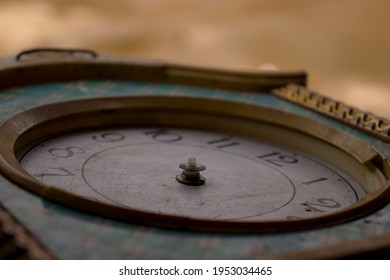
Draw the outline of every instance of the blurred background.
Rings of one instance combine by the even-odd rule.
[[[325,1],[303,0],[151,0],[21,0],[0,0],[0,56],[13,55],[25,49],[37,47],[59,47],[86,48],[112,55],[144,57],[179,63],[216,67],[241,69],[278,68],[282,70],[306,70],[309,75],[309,88],[338,99],[365,110],[390,118],[390,76],[390,0],[331,0]]]

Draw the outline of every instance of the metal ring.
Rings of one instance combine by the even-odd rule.
[[[16,57],[17,62],[18,61],[20,60],[22,56],[34,53],[41,52],[48,52],[65,53],[69,53],[71,54],[76,53],[82,53],[89,54],[92,58],[96,58],[98,56],[96,52],[91,50],[85,49],[71,49],[51,48],[33,48],[35,49],[31,49],[20,52]]]

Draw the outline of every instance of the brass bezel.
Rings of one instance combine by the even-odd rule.
[[[388,161],[364,141],[328,126],[303,117],[260,106],[236,102],[194,97],[167,97],[144,96],[140,97],[118,97],[76,100],[45,105],[22,112],[3,122],[0,127],[0,170],[3,175],[18,185],[46,199],[88,212],[126,221],[179,229],[235,233],[289,231],[327,226],[352,220],[374,211],[389,201],[390,194],[389,165]],[[348,165],[380,171],[383,184],[373,188],[365,198],[353,205],[341,211],[311,219],[287,221],[243,222],[233,221],[216,221],[144,212],[98,202],[44,184],[29,175],[18,162],[16,155],[18,151],[33,143],[61,134],[81,129],[109,126],[135,126],[171,126],[214,130],[262,138],[301,149],[299,142],[303,139],[310,139],[311,143],[336,151],[348,161]],[[287,132],[299,140],[291,142],[290,137],[278,137],[280,132]]]

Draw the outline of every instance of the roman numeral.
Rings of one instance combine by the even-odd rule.
[[[218,148],[219,149],[221,149],[229,147],[236,146],[240,144],[239,142],[233,141],[230,139],[233,137],[228,136],[226,137],[220,138],[215,140],[209,141],[206,143],[208,144]]]

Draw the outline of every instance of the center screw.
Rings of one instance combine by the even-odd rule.
[[[177,181],[184,184],[189,185],[201,185],[205,183],[205,179],[204,177],[200,175],[200,171],[202,171],[206,169],[205,165],[201,165],[196,163],[196,159],[194,157],[190,157],[187,163],[180,164],[180,168],[184,170],[182,173],[176,176]]]

